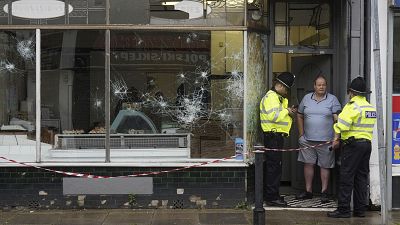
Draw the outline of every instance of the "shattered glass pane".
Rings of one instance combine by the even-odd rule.
[[[149,133],[148,127],[154,125],[153,134],[173,134],[191,133],[191,156],[211,158],[225,156],[230,156],[234,154],[234,140],[238,137],[243,137],[243,96],[244,92],[243,61],[243,32],[215,31],[186,31],[182,32],[152,31],[112,31],[111,36],[111,122],[113,126],[118,117],[130,110],[144,115],[150,120],[140,128],[133,123],[131,128],[125,127],[125,133]]]
[[[30,161],[35,161],[36,143],[36,108],[35,104],[36,100],[36,76],[35,71],[36,55],[35,32],[27,30],[23,31],[18,31],[9,30],[0,32],[0,46],[2,50],[0,53],[0,155],[11,158],[14,157],[16,152],[25,152],[23,160]]]

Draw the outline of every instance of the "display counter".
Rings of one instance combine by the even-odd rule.
[[[176,133],[174,134],[110,134],[110,149],[144,149],[167,148],[190,148],[190,133]],[[56,134],[55,137],[55,144],[54,149],[60,149],[64,150],[73,149],[105,149],[105,134]]]

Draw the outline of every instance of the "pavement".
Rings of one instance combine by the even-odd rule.
[[[50,224],[57,225],[215,225],[219,224],[240,225],[248,225],[252,224],[252,210],[240,209],[241,210],[229,209],[148,209],[144,210],[132,209],[101,209],[79,210],[43,210],[13,209],[0,211],[0,224],[9,225],[30,225],[37,224],[46,225]],[[370,211],[365,218],[357,218],[335,219],[326,217],[327,210],[302,210],[266,208],[266,224],[313,224],[317,225],[338,224],[361,224],[365,225],[381,223],[380,213],[376,211]],[[400,211],[394,211],[389,213],[389,224],[400,224]]]

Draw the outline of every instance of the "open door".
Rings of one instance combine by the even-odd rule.
[[[296,79],[294,87],[291,90],[291,96],[289,100],[289,105],[298,105],[306,94],[313,91],[313,83],[314,79],[317,75],[322,74],[328,79],[328,93],[332,88],[332,64],[331,55],[310,55],[308,56],[295,56],[291,57],[291,72],[296,75]],[[297,161],[298,152],[291,152],[290,154],[286,154],[287,160],[286,162],[290,163],[291,185],[293,189],[303,190],[305,186],[303,171],[303,164]],[[297,121],[294,121],[290,136],[288,143],[289,147],[298,147],[298,134]],[[321,189],[321,185],[319,169],[317,165],[316,168],[314,179],[313,191],[317,192]],[[331,177],[329,190],[332,191],[332,175]]]

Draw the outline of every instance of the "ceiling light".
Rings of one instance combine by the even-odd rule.
[[[11,14],[16,17],[31,19],[44,19],[60,17],[65,15],[65,3],[61,1],[55,0],[34,0],[36,1],[28,0],[19,0],[12,3],[12,10]],[[9,13],[8,10],[9,5],[7,3],[3,8],[4,12]],[[68,4],[68,13],[71,13],[73,11],[73,7]]]
[[[179,2],[175,1],[170,1],[166,2],[162,2],[162,5],[175,5]]]

